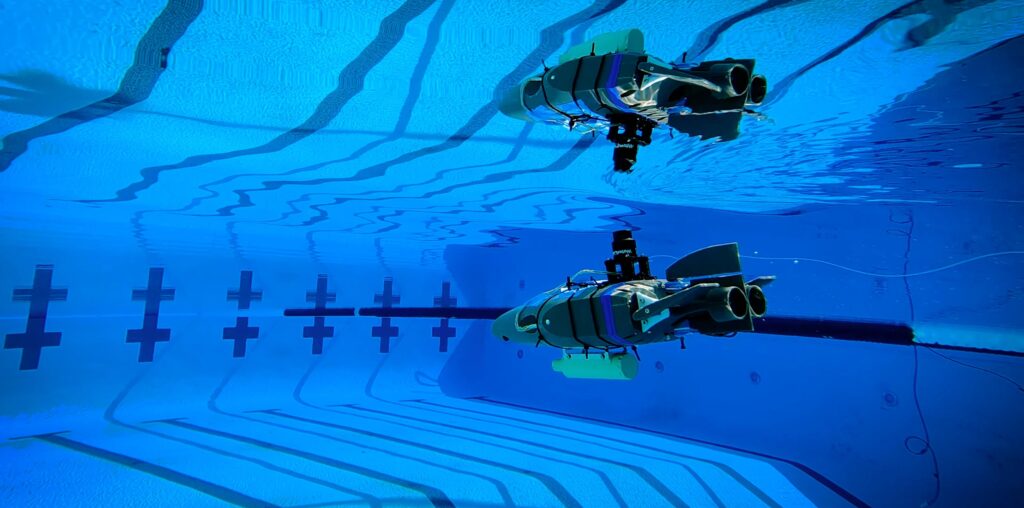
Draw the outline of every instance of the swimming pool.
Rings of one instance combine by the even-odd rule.
[[[1000,0],[685,2],[654,0],[555,1],[542,3],[421,0],[366,2],[171,0],[164,2],[0,2],[0,136],[0,336],[0,504],[12,506],[364,506],[454,505],[461,506],[1014,506],[1022,500],[1024,347],[1021,155],[1024,2]],[[568,379],[550,367],[563,354],[551,347],[503,343],[485,319],[401,317],[398,308],[501,309],[518,306],[582,269],[602,269],[615,230],[630,230],[660,278],[675,258],[709,245],[737,242],[746,276],[773,275],[768,315],[750,332],[727,338],[696,335],[640,348],[637,376],[629,381]],[[612,171],[612,143],[597,135],[505,117],[497,107],[508,89],[558,63],[561,53],[598,35],[631,28],[642,29],[646,52],[670,62],[752,57],[769,84],[767,98],[731,141],[702,140],[657,129],[629,174]],[[785,318],[850,325],[784,333],[766,333]]]

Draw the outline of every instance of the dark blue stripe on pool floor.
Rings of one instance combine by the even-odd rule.
[[[381,177],[392,167],[410,162],[426,156],[454,149],[460,146],[482,129],[498,112],[498,105],[503,93],[529,74],[534,69],[551,53],[557,50],[564,42],[564,35],[568,27],[580,24],[595,16],[604,14],[619,7],[623,2],[619,0],[604,3],[599,0],[588,7],[541,30],[541,43],[511,71],[499,81],[494,90],[492,100],[482,106],[458,129],[443,142],[405,153],[383,162],[361,169],[350,177],[324,178],[297,181],[285,180],[268,180],[261,182],[261,187],[235,190],[239,197],[237,205],[221,208],[218,213],[228,212],[252,202],[248,194],[254,192],[272,191],[288,186],[305,186],[366,180]]]
[[[565,506],[581,506],[577,500],[554,478],[548,475],[480,457],[466,454],[453,450],[449,450],[380,433],[327,421],[299,416],[277,410],[267,410],[259,412],[267,414],[362,435],[369,437],[393,442],[407,446],[419,448],[435,453],[482,464],[492,467],[509,471],[529,477],[537,479]]]
[[[86,123],[108,116],[147,99],[152,92],[166,67],[166,58],[176,42],[181,38],[203,9],[203,0],[169,0],[165,8],[152,23],[137,45],[133,64],[126,72],[117,91],[109,97],[81,108],[60,115],[28,129],[12,133],[4,137],[0,151],[0,172],[4,171],[19,157],[25,153],[33,140],[67,131]]]
[[[195,431],[241,442],[262,448],[298,457],[342,470],[348,471],[418,492],[422,494],[436,507],[454,507],[454,503],[443,491],[431,486],[401,478],[385,473],[324,456],[254,438],[227,432],[182,421],[175,419],[170,420],[163,420],[159,422]]]
[[[442,422],[350,404],[335,406],[360,411],[377,414],[400,419],[441,426],[447,428],[467,432],[514,443],[519,445],[534,446],[543,448],[543,446],[526,440],[473,428],[456,425],[449,422]],[[613,465],[632,472],[658,492],[669,490],[645,469],[634,465],[581,453],[566,449],[559,449],[556,453],[582,458]],[[610,492],[620,506],[627,506],[614,482],[603,470],[588,467],[582,464],[576,463],[578,467],[592,470],[604,481]],[[508,448],[523,452],[521,448],[510,447]],[[546,457],[550,460],[561,461],[552,457]]]
[[[767,0],[759,4],[722,19],[701,31],[693,45],[684,53],[688,60],[694,61],[698,60],[713,48],[717,44],[719,37],[734,26],[756,16],[782,7],[795,5],[806,2],[808,0]],[[682,61],[682,55],[676,61]]]
[[[777,85],[769,90],[769,97],[765,105],[772,104],[783,98],[795,81],[814,68],[834,58],[870,35],[888,21],[908,15],[911,8],[922,4],[924,0],[913,0],[872,21],[851,38],[779,81]]]
[[[858,507],[867,508],[869,505],[851,493],[818,472],[803,464],[792,460],[721,444],[655,430],[589,417],[571,414],[552,410],[543,409],[501,401],[481,396],[479,397],[469,397],[465,400],[476,400],[488,403],[550,414],[633,430],[666,437],[704,444],[774,460],[788,464],[807,474],[845,500]]]
[[[266,460],[250,457],[212,446],[197,441],[186,439],[123,422],[111,415],[105,419],[111,423],[118,426],[155,437],[159,439],[170,441],[232,459],[250,463],[267,470],[326,487],[335,491],[351,495],[360,498],[357,502],[369,507],[378,508],[382,506],[382,500],[362,492],[346,487],[342,485],[298,472],[275,464]]]
[[[138,471],[143,472],[209,495],[225,502],[239,506],[274,506],[271,504],[210,482],[139,459],[131,457],[73,440],[59,435],[50,434],[46,435],[35,436],[36,439],[118,464]]]
[[[148,167],[141,170],[139,180],[117,191],[115,198],[96,200],[82,200],[82,202],[102,202],[127,201],[135,199],[138,193],[154,185],[162,172],[190,168],[216,161],[278,151],[300,141],[322,129],[338,116],[346,103],[363,89],[366,77],[373,68],[384,59],[403,37],[407,24],[433,4],[433,0],[408,0],[395,11],[383,19],[376,37],[339,74],[337,87],[320,101],[312,115],[299,125],[261,145],[250,148],[218,153],[190,156],[176,164]]]
[[[513,421],[545,428],[549,427],[539,422],[505,415],[447,405],[420,399],[407,401],[408,402],[425,405],[467,413],[475,414],[508,421]],[[639,450],[642,449],[666,453],[679,457],[699,462],[703,462],[721,469],[727,474],[736,479],[739,473],[733,474],[725,468],[721,468],[719,463],[706,459],[661,450],[648,446],[629,442],[597,434],[587,434],[586,437],[617,443],[627,447]],[[638,454],[640,456],[678,465],[688,472],[717,506],[721,507],[725,506],[715,492],[690,466],[677,461]],[[507,426],[532,432],[538,431],[516,425],[506,424]],[[584,442],[596,443],[592,440],[575,437]],[[490,421],[477,418],[470,418],[477,421],[486,422]],[[441,414],[452,414],[447,412],[437,411]]]
[[[361,443],[331,435],[305,429],[258,419],[236,415],[230,415],[225,413],[226,415],[267,426],[292,432],[296,432],[339,443],[349,446],[375,451],[393,457],[399,458],[437,468],[446,470],[452,473],[475,477],[493,485],[507,507],[514,504],[510,493],[503,482],[477,472],[472,472],[462,468],[452,467],[403,453],[399,453],[365,443]],[[256,413],[276,415],[304,422],[325,425],[320,422],[305,418],[294,416],[272,409],[273,410],[252,411]],[[351,428],[351,432],[369,436],[373,434]],[[400,443],[423,449],[428,449],[410,442]],[[380,435],[380,439],[388,441],[399,442]],[[345,429],[341,425],[334,428]]]

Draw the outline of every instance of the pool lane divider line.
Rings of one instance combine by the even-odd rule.
[[[1024,357],[1024,352],[940,343],[940,338],[929,336],[927,343],[920,341],[914,327],[905,323],[849,319],[833,319],[817,317],[783,316],[770,316],[754,319],[754,330],[745,333],[813,338],[904,346],[925,345],[932,348],[1019,357]],[[288,317],[357,317],[492,320],[513,309],[506,307],[394,307],[384,307],[294,308],[284,309],[283,316]]]
[[[101,448],[68,438],[56,433],[48,433],[29,437],[67,449],[75,451],[133,469],[208,495],[233,505],[248,507],[264,507],[275,506],[274,504],[254,498],[242,493],[181,472],[140,459]]]
[[[394,476],[389,474],[313,453],[246,436],[231,433],[187,422],[180,418],[162,420],[158,422],[183,428],[194,431],[241,442],[262,448],[298,457],[342,470],[358,474],[397,486],[418,492],[426,497],[435,508],[454,508],[454,502],[441,490],[431,486]]]
[[[501,480],[472,470],[443,464],[434,460],[414,456],[405,451],[394,451],[380,445],[341,437],[304,428],[276,423],[277,417],[272,420],[256,418],[245,418],[246,420],[277,428],[339,443],[349,446],[381,453],[391,458],[397,458],[439,469],[458,475],[470,476],[492,485],[502,500],[504,506],[514,506],[511,494]],[[322,426],[329,426],[317,420],[296,416],[281,411],[273,410],[271,411],[259,411],[265,416],[270,415]],[[349,432],[378,438],[383,441],[397,441],[382,435],[373,436],[372,433],[361,432],[356,429],[350,429]],[[425,448],[410,442],[404,444],[410,448]]]
[[[327,421],[303,417],[284,412],[278,409],[248,411],[252,413],[263,413],[297,420],[320,426],[341,430],[422,449],[436,453],[513,472],[540,481],[564,506],[575,507],[580,507],[579,502],[554,478],[545,474],[496,461],[480,457],[442,448],[389,435]],[[345,413],[324,408],[319,408],[345,417]]]
[[[510,407],[586,421],[603,425],[629,429],[653,435],[716,447],[757,457],[771,459],[788,464],[805,473],[848,502],[859,508],[866,508],[870,506],[850,492],[815,470],[797,461],[728,445],[641,427],[597,418],[572,414],[501,401],[484,396],[465,397],[463,400],[475,400],[487,404],[492,404]]]

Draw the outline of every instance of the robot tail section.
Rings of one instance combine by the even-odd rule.
[[[593,55],[602,55],[610,53],[644,53],[644,36],[640,30],[635,28],[626,30],[602,34],[570,48],[559,57],[559,65],[580,58]]]
[[[520,120],[560,126],[583,133],[604,132],[614,147],[612,160],[616,171],[630,172],[637,159],[638,148],[652,144],[652,131],[663,126],[704,139],[732,140],[738,136],[740,121],[744,114],[757,114],[747,107],[762,104],[767,92],[767,78],[754,73],[755,59],[731,59],[675,64],[667,63],[645,52],[643,34],[637,28],[601,35],[571,48],[561,56],[557,64],[507,90],[499,105],[500,112]]]
[[[767,299],[762,288],[774,280],[774,276],[763,276],[747,281],[743,279],[738,246],[735,242],[707,247],[686,255],[670,265],[666,271],[666,279],[688,286],[682,293],[707,285],[717,286],[713,298],[704,299],[708,304],[697,307],[703,311],[692,316],[686,316],[690,328],[700,333],[710,335],[728,335],[738,332],[754,330],[753,320],[764,316],[767,311]],[[683,306],[674,311],[681,315],[687,314],[689,306]]]
[[[612,257],[604,261],[607,280],[576,282],[569,278],[564,285],[537,295],[518,307],[508,310],[496,318],[492,327],[493,334],[504,341],[563,349],[566,354],[552,365],[555,370],[573,378],[630,379],[635,373],[635,365],[638,346],[676,340],[679,330],[715,336],[728,336],[736,332],[753,330],[755,320],[767,312],[767,302],[763,289],[774,277],[760,277],[745,282],[741,270],[738,245],[734,243],[711,246],[684,256],[670,266],[663,280],[652,275],[648,257],[639,254],[630,230],[613,232]]]

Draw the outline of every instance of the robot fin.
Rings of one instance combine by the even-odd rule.
[[[762,288],[775,281],[777,276],[760,276],[747,282],[748,285],[757,286]]]
[[[741,111],[729,111],[715,114],[694,115],[690,114],[682,114],[669,116],[668,125],[678,131],[691,136],[697,136],[705,140],[715,138],[725,141],[733,140],[739,136],[739,124],[743,114]]]
[[[640,30],[635,28],[627,30],[602,34],[582,43],[572,47],[559,57],[559,64],[594,54],[601,55],[612,53],[644,53],[644,36]]]
[[[739,273],[741,269],[737,243],[728,243],[704,248],[691,253],[674,262],[666,271],[666,279],[673,280],[684,278],[689,279]]]

